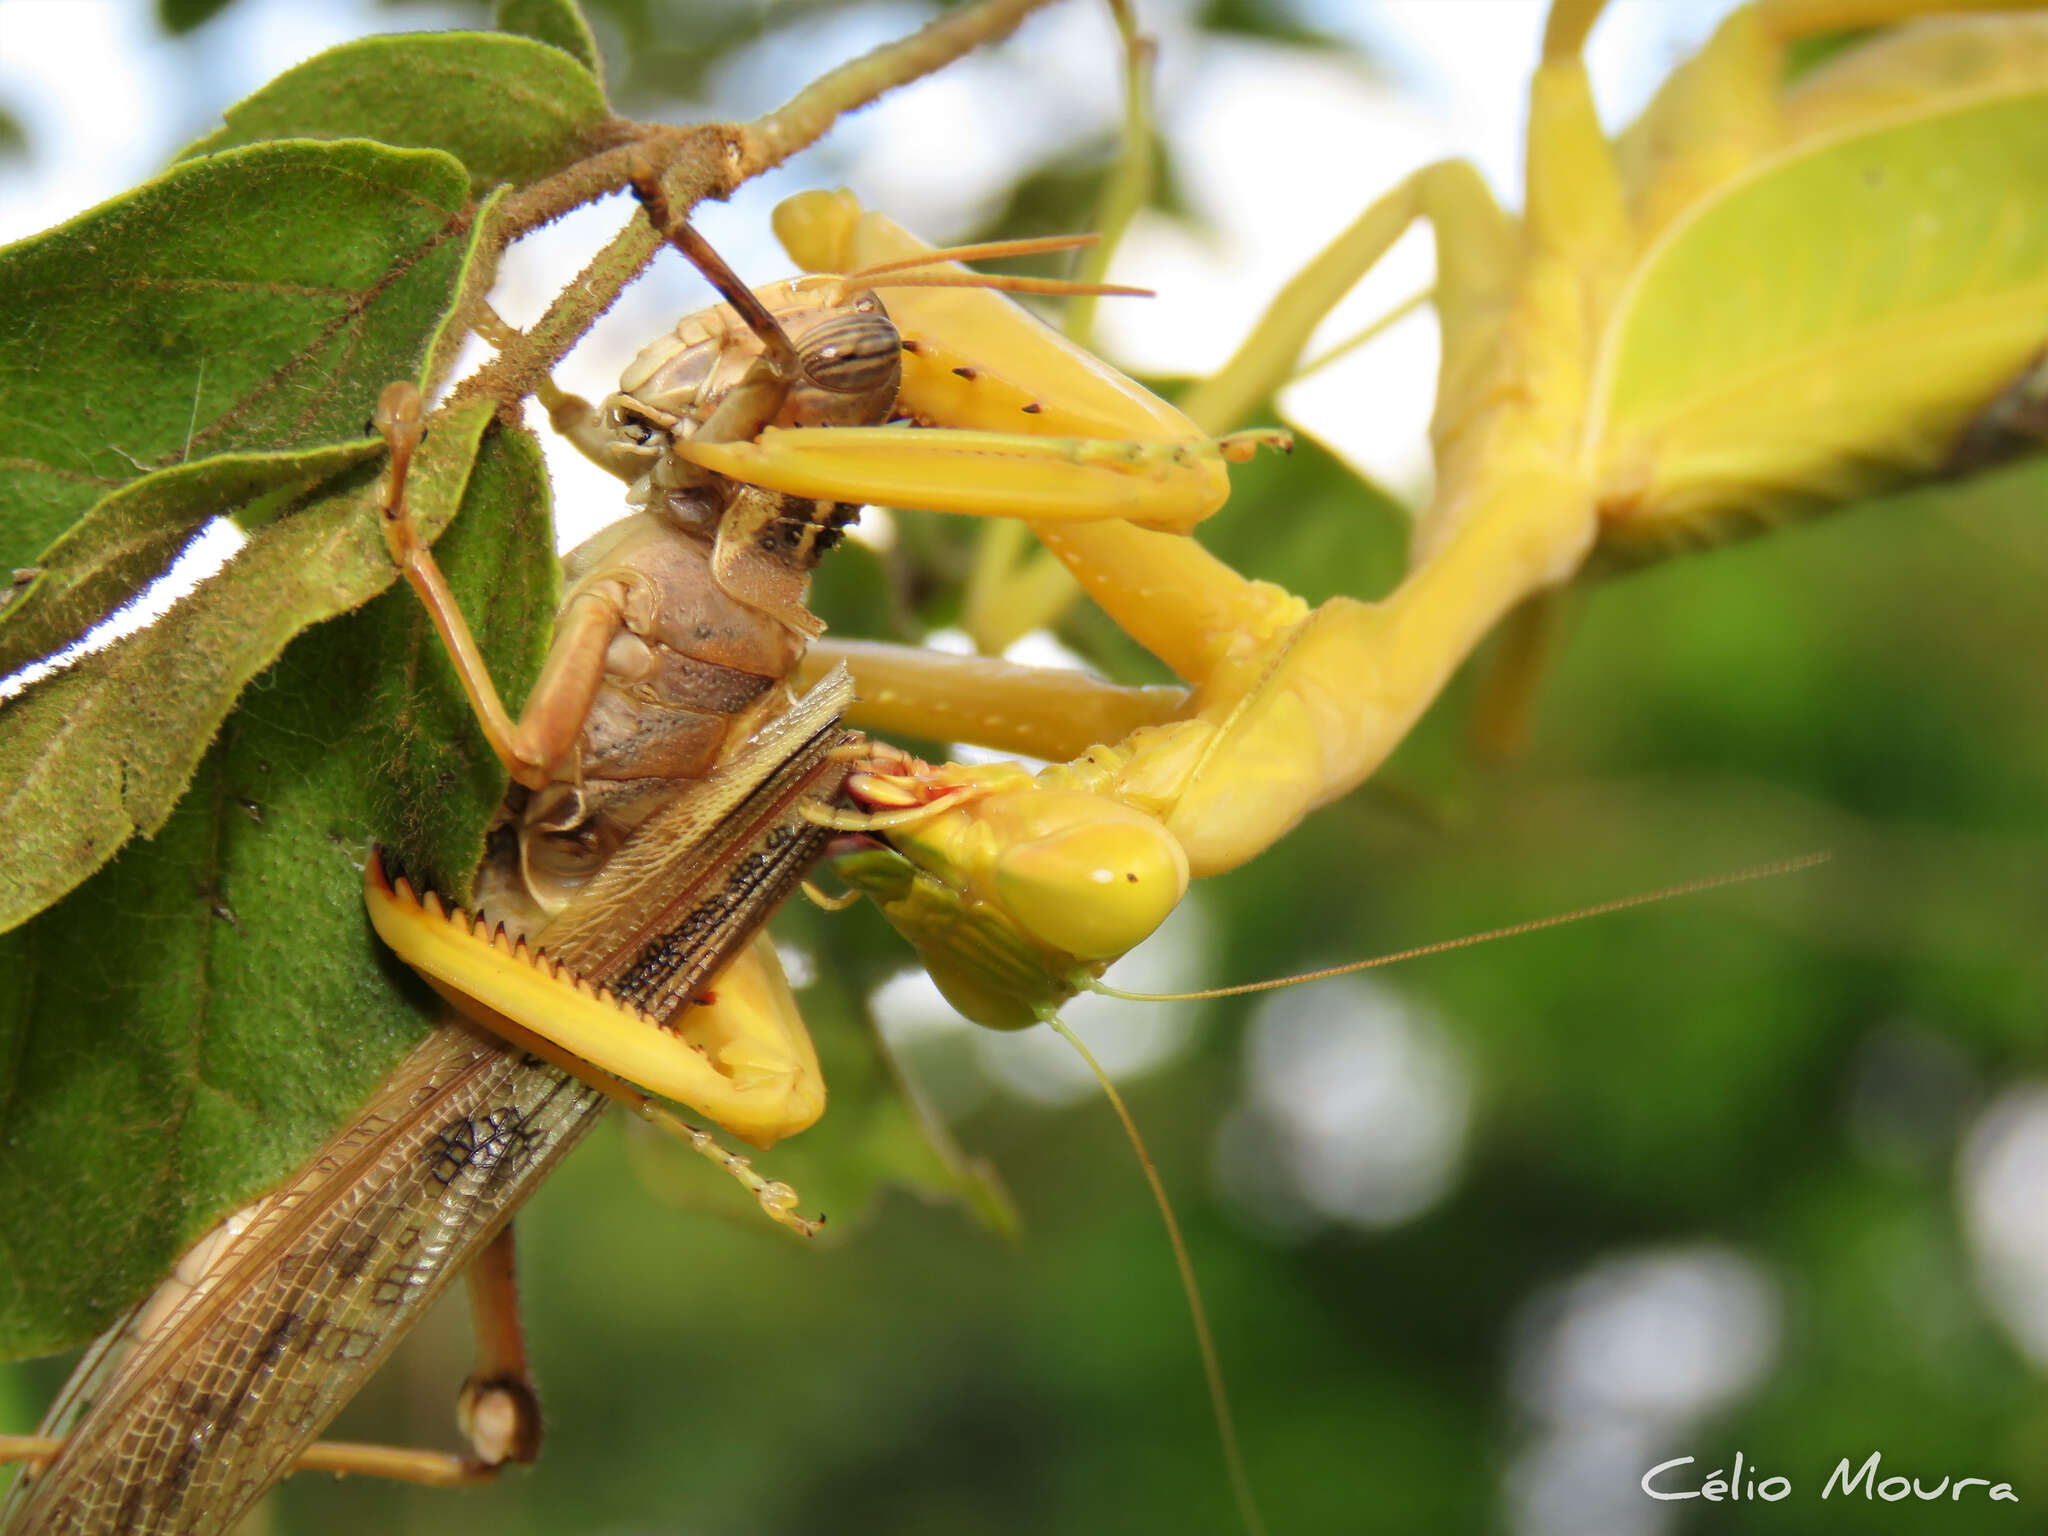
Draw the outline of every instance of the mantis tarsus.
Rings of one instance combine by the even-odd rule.
[[[1441,194],[1444,199],[1455,202],[1451,192],[1444,191],[1446,187],[1454,187],[1455,177],[1448,175],[1432,179],[1426,178],[1419,180],[1409,191],[1408,208],[1431,202]],[[1446,239],[1454,255],[1465,255],[1479,258],[1487,254],[1484,242],[1474,243],[1465,237],[1451,236]],[[1259,366],[1270,373],[1274,358],[1285,352],[1285,347],[1274,330],[1269,330],[1261,340],[1270,346],[1271,355],[1258,360]],[[1948,409],[1960,419],[1966,417],[1975,406],[1959,399],[1945,401]],[[2014,344],[2016,350],[2015,355],[2022,355],[2038,342],[2038,338],[2016,338]],[[1451,433],[1447,452],[1454,461],[1459,453],[1465,450],[1456,433]],[[1479,453],[1474,461],[1480,464],[1482,470],[1501,467],[1494,461],[1488,460],[1485,454]],[[1556,397],[1539,391],[1536,396],[1541,403],[1556,403]],[[1439,508],[1440,512],[1456,504],[1455,496],[1447,493],[1443,506]],[[1557,30],[1563,34],[1569,34],[1572,25],[1568,16]],[[1258,369],[1253,369],[1249,375],[1241,369],[1236,377],[1241,386],[1247,376],[1256,376]],[[1381,227],[1395,219],[1395,212],[1382,214]],[[1569,70],[1567,65],[1560,63],[1558,67],[1561,76],[1568,76]],[[1449,222],[1464,227],[1470,227],[1453,216]],[[1454,652],[1462,650],[1462,645],[1454,644],[1447,648]],[[1780,7],[1776,14],[1788,14],[1791,8]],[[1218,406],[1219,415],[1227,418],[1229,412]],[[1444,294],[1445,302],[1451,302],[1456,295]],[[1253,394],[1260,391],[1255,384],[1248,387]],[[1467,481],[1464,488],[1469,491],[1474,482]],[[1580,272],[1591,271],[1592,267],[1580,267]],[[1443,611],[1447,611],[1456,604],[1447,604]],[[1536,199],[1532,197],[1531,203],[1532,210],[1536,205]],[[1348,259],[1356,260],[1355,250]],[[1444,522],[1439,520],[1437,527],[1444,527]],[[1992,372],[1987,368],[1987,376]],[[1453,490],[1457,486],[1453,480]]]

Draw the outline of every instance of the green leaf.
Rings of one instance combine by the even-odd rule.
[[[157,0],[156,10],[159,23],[169,34],[180,35],[195,30],[227,7],[231,0]]]
[[[179,155],[181,162],[263,140],[368,138],[389,145],[443,150],[463,162],[478,193],[494,185],[535,181],[579,159],[590,134],[610,119],[603,92],[591,73],[558,46],[494,32],[375,36],[339,46],[284,73],[226,112],[224,127],[190,146]]]
[[[454,305],[477,250],[463,169],[445,155],[360,143],[263,145],[181,167],[58,228],[0,251],[0,567],[28,566],[87,508],[130,481],[199,456],[309,448],[360,438],[380,387],[394,379],[419,378],[431,336]]]
[[[380,442],[366,440],[303,452],[224,455],[177,466],[143,478],[108,495],[40,558],[33,577],[0,612],[0,676],[76,640],[97,620],[131,599],[165,571],[179,552],[212,516],[238,514],[245,526],[382,451]]]
[[[601,86],[604,78],[603,62],[587,20],[575,0],[498,0],[494,13],[494,24],[502,31],[527,37],[562,50],[583,66]]]
[[[164,1272],[182,1245],[298,1164],[423,1030],[433,1011],[428,994],[374,942],[361,909],[359,863],[371,839],[398,840],[407,861],[444,879],[474,863],[505,783],[416,599],[403,588],[299,638],[244,697],[156,840],[132,844],[104,874],[0,942],[0,963],[15,982],[0,997],[0,1356],[47,1352],[90,1334]],[[557,584],[539,446],[523,430],[497,425],[485,436],[440,558],[467,612],[493,616],[480,638],[495,677],[515,706],[539,668]],[[282,524],[307,530],[319,516],[310,508]],[[329,547],[299,550],[309,561],[335,553]]]
[[[293,514],[260,526],[233,560],[161,621],[33,686],[0,714],[0,841],[13,851],[0,877],[0,930],[22,922],[88,877],[136,832],[153,836],[162,828],[237,694],[301,629],[360,605],[395,581],[395,571],[381,540],[376,475],[365,465],[326,484]],[[462,493],[491,404],[481,400],[436,427],[416,456],[409,494],[422,529],[430,537],[445,525]]]

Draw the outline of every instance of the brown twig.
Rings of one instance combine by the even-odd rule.
[[[510,193],[501,204],[499,223],[504,239],[515,240],[573,210],[627,187],[637,169],[651,161],[660,165],[691,152],[690,141],[700,129],[613,119],[586,146],[591,152],[559,173]]]
[[[823,136],[841,115],[866,105],[892,89],[928,75],[979,46],[1005,37],[1031,12],[1049,0],[982,0],[936,19],[914,35],[876,49],[827,73],[779,108],[743,129],[742,180],[762,173]]]
[[[868,104],[890,90],[934,72],[977,46],[1005,37],[1025,16],[1051,0],[981,0],[938,18],[916,33],[842,65],[805,87],[785,105],[750,124],[708,124],[687,128],[650,128],[507,200],[499,220],[499,234],[507,241],[570,210],[650,175],[658,178],[671,206],[685,218],[704,199],[724,200],[741,185],[815,142],[843,115]],[[531,328],[455,389],[447,406],[487,396],[509,408],[529,393],[643,270],[664,241],[642,210],[603,248]]]

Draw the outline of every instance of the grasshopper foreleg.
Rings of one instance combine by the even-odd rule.
[[[541,676],[521,717],[515,722],[503,704],[469,626],[431,551],[421,538],[406,506],[405,487],[411,459],[420,435],[420,402],[417,389],[407,382],[389,385],[381,395],[374,422],[391,446],[391,464],[381,504],[381,528],[392,559],[425,606],[449,654],[487,740],[512,777],[530,789],[545,786],[573,753],[602,681],[610,644],[627,624],[634,597],[624,582],[588,585],[574,594],[558,618],[557,632]]]
[[[737,442],[753,440],[781,411],[791,390],[805,375],[805,364],[779,321],[687,220],[676,218],[656,177],[646,173],[635,177],[633,187],[658,233],[698,269],[755,334],[763,349],[695,434],[706,442]]]

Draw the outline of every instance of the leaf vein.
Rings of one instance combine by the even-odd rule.
[[[256,402],[281,388],[296,375],[303,371],[337,333],[354,325],[383,294],[448,241],[468,232],[475,210],[467,206],[446,221],[440,229],[387,269],[375,282],[347,302],[297,354],[243,394],[190,439],[190,447],[202,447],[230,428],[237,419],[254,408]]]

